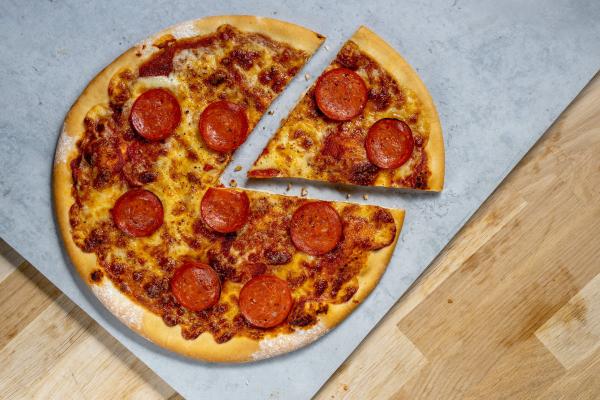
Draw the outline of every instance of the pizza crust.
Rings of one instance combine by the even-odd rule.
[[[443,189],[445,170],[445,159],[444,144],[440,120],[431,96],[426,87],[417,74],[398,52],[377,35],[365,26],[361,26],[358,30],[350,39],[356,43],[360,49],[372,57],[400,83],[414,91],[422,103],[421,115],[430,122],[430,130],[429,139],[425,149],[428,157],[427,161],[429,170],[431,174],[428,181],[428,191],[439,191]]]
[[[190,357],[212,362],[245,362],[267,358],[295,350],[316,340],[338,324],[372,291],[386,268],[401,230],[404,212],[399,210],[388,210],[393,214],[397,229],[393,243],[369,256],[366,267],[359,277],[359,289],[353,298],[347,303],[331,306],[328,313],[320,316],[319,322],[311,328],[290,334],[264,338],[261,342],[245,337],[235,337],[224,344],[217,344],[211,335],[203,334],[194,340],[183,339],[180,326],[168,327],[161,318],[133,301],[117,289],[109,278],[103,277],[100,282],[93,282],[89,276],[99,268],[95,254],[83,252],[73,241],[69,219],[69,210],[74,201],[71,192],[73,183],[69,163],[77,149],[76,144],[83,134],[83,120],[88,111],[97,104],[109,104],[107,89],[111,77],[123,68],[138,68],[156,48],[151,44],[168,34],[181,38],[214,32],[221,24],[230,24],[242,30],[261,32],[277,40],[287,42],[311,54],[320,46],[324,37],[300,26],[268,18],[248,16],[217,16],[183,23],[164,30],[128,50],[104,69],[90,82],[68,113],[57,145],[53,166],[53,180],[52,185],[55,214],[65,248],[75,268],[97,297],[117,318],[130,328],[159,346]]]

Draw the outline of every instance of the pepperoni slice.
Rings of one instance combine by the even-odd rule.
[[[368,132],[365,142],[365,147],[369,161],[380,168],[391,169],[399,167],[409,160],[412,154],[414,146],[414,139],[410,127],[403,121],[396,119],[387,118],[378,121],[372,125]]]
[[[221,288],[220,281],[216,272],[208,265],[198,262],[189,260],[184,262],[176,271],[170,282],[171,289],[175,297],[180,304],[192,311],[201,311],[213,306],[218,302]]]
[[[218,152],[230,152],[240,146],[246,139],[248,132],[248,120],[245,107],[226,101],[218,101],[211,104],[205,108],[200,117],[199,124],[199,131],[205,142],[209,148]]]
[[[220,188],[209,188],[204,195],[201,202],[201,215],[203,220],[209,227],[218,232],[223,233],[227,233],[237,231],[246,223],[249,213],[249,200],[246,192]]]
[[[116,202],[111,211],[113,220],[116,226],[122,231],[134,237],[140,237],[149,236],[159,228],[163,222],[163,207],[161,201],[156,195],[149,191],[144,189],[132,189],[121,196]]]
[[[287,282],[272,275],[259,275],[247,282],[240,292],[239,299],[239,305],[241,313],[249,323],[257,327],[264,328],[271,328],[280,324],[285,321],[292,307],[292,300],[291,291]]]
[[[164,139],[170,135],[180,123],[181,117],[181,110],[178,102],[175,96],[169,90],[157,88],[149,90],[145,92],[137,98],[132,107],[130,117],[130,122],[136,132],[145,138],[152,141],[156,141]]]
[[[358,74],[351,70],[344,68],[337,68],[327,72],[319,78],[316,85],[315,94],[316,101],[319,108],[326,116],[333,120],[340,121],[347,121],[359,115],[363,110],[366,104],[368,96],[367,88],[364,81]]]
[[[342,222],[336,210],[328,202],[311,202],[303,205],[296,210],[292,217],[291,221],[290,232],[292,241],[296,248],[306,253],[313,255],[322,255],[332,250],[340,240],[342,235]]]

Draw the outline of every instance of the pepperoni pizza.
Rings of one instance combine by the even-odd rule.
[[[254,178],[291,177],[368,186],[382,186],[437,191],[442,190],[444,177],[444,149],[439,118],[429,93],[415,72],[394,49],[365,27],[361,27],[342,48],[332,63],[303,97],[270,141],[247,175]]]
[[[161,346],[189,356],[210,361],[239,362],[271,357],[306,345],[337,325],[371,292],[387,266],[402,226],[404,212],[375,206],[313,200],[224,187],[218,181],[234,152],[246,139],[271,102],[319,46],[324,37],[301,27],[265,17],[210,17],[172,27],[122,54],[91,82],[68,113],[55,156],[53,185],[56,213],[64,243],[76,269],[103,304],[129,327]],[[347,106],[332,111],[348,113]]]

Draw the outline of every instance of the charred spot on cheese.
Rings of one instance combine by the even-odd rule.
[[[431,170],[430,172],[427,165],[427,155],[423,150],[420,154],[420,159],[418,164],[413,168],[412,173],[408,176],[398,181],[398,183],[404,186],[411,187],[419,189],[428,189],[428,181],[431,174]]]
[[[274,92],[279,93],[283,88],[286,85],[287,81],[292,74],[287,75],[280,70],[280,68],[274,65],[269,67],[265,69],[260,72],[258,77],[260,83],[271,88]]]
[[[315,324],[316,322],[316,313],[311,310],[307,310],[306,300],[300,300],[295,303],[288,317],[288,323],[293,326],[304,327]]]
[[[94,282],[99,282],[101,281],[103,277],[103,273],[101,270],[97,269],[90,274],[90,279]]]
[[[222,83],[229,82],[232,78],[231,76],[226,70],[222,69],[218,69],[210,75],[209,76],[206,80],[207,83],[213,86],[218,86],[222,84]]]
[[[366,67],[371,61],[369,57],[363,54],[355,43],[350,40],[340,51],[337,56],[335,61],[342,67],[347,68],[351,70],[355,70]]]
[[[263,255],[267,263],[273,265],[281,265],[286,264],[290,262],[292,258],[292,254],[286,250],[279,250],[271,248],[266,248]]]
[[[131,96],[130,87],[131,83],[135,77],[133,72],[129,69],[125,68],[114,75],[109,82],[108,89],[109,100],[110,106],[114,109],[120,110]]]
[[[389,107],[391,100],[391,94],[387,91],[385,87],[381,87],[379,88],[373,88],[369,90],[368,97],[375,105],[375,108],[379,111],[385,110]]]
[[[233,49],[229,55],[233,60],[233,62],[241,67],[246,70],[249,70],[254,65],[255,61],[261,57],[261,55],[259,52],[245,49],[241,47],[238,47]]]
[[[353,165],[350,171],[349,178],[350,182],[355,184],[364,186],[371,185],[374,181],[379,171],[378,167],[368,162]]]

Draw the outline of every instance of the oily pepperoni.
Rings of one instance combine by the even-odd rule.
[[[316,101],[319,108],[326,116],[333,120],[340,121],[347,121],[359,115],[363,110],[366,104],[368,96],[367,88],[364,81],[357,73],[345,68],[338,68],[329,71],[320,77],[317,82],[315,92]]]
[[[245,107],[226,101],[218,101],[211,104],[205,108],[200,117],[199,124],[199,131],[206,144],[209,148],[218,152],[228,152],[234,150],[244,142],[248,133],[248,121]]]
[[[257,327],[264,328],[272,328],[282,323],[287,317],[291,310],[293,303],[290,289],[287,282],[272,275],[259,275],[247,282],[240,292],[239,299],[239,305],[241,313],[249,323]]]
[[[185,262],[176,271],[170,282],[171,289],[175,297],[179,303],[188,309],[195,312],[204,310],[214,305],[218,302],[221,288],[219,279],[216,271],[206,264],[190,260]]]
[[[403,121],[396,119],[387,118],[378,121],[372,125],[368,132],[365,142],[365,147],[369,161],[379,167],[386,169],[391,169],[399,167],[409,160],[412,154],[414,146],[414,139],[410,127]]]
[[[209,188],[204,195],[201,202],[201,215],[203,220],[209,227],[218,232],[223,233],[227,233],[237,231],[246,223],[249,213],[249,200],[246,192],[220,188]]]
[[[167,138],[175,129],[179,125],[181,118],[181,110],[177,99],[169,90],[157,88],[149,90],[145,92],[137,98],[132,107],[130,117],[130,123],[138,134],[151,141],[157,141]]]
[[[340,240],[342,235],[342,222],[336,210],[328,202],[311,202],[303,205],[296,210],[291,219],[290,232],[292,241],[296,248],[309,254],[314,255],[322,255],[332,250]]]
[[[149,191],[144,189],[132,189],[121,196],[116,202],[111,212],[114,223],[120,230],[134,237],[140,237],[149,236],[159,228],[163,222],[163,207],[161,201],[156,195]]]

